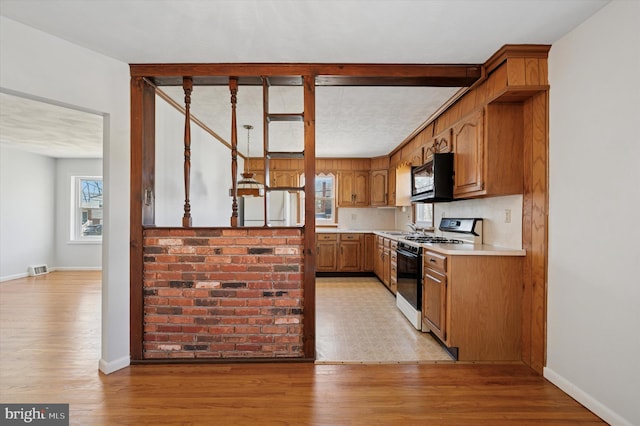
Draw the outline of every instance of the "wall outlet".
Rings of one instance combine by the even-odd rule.
[[[353,221],[357,220],[357,215],[355,214],[351,214],[351,220]]]
[[[511,223],[511,209],[505,209],[505,213],[504,220],[505,223]]]

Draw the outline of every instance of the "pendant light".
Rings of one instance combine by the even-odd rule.
[[[246,172],[242,172],[242,179],[237,182],[237,196],[244,197],[255,197],[264,196],[264,185],[254,179],[254,173],[251,173],[249,164],[250,152],[250,132],[254,127],[251,125],[246,124],[242,126],[247,130],[247,151]]]

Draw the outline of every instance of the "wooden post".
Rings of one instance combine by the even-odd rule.
[[[238,227],[238,215],[237,192],[237,135],[236,112],[238,85],[238,79],[235,77],[229,77],[229,86],[231,97],[231,106],[232,110],[231,125],[231,153],[232,161],[231,165],[232,185],[232,204],[231,227]]]
[[[190,159],[191,153],[190,148],[191,144],[190,129],[190,107],[193,82],[191,77],[183,77],[183,86],[185,97],[185,118],[184,141],[184,175],[185,195],[184,214],[182,220],[182,227],[191,227],[192,225],[191,210],[189,197],[190,191],[190,173],[191,163]]]

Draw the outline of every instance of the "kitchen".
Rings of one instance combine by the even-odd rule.
[[[180,169],[180,146],[172,144],[175,155],[164,154],[165,149],[156,149],[155,178],[132,176],[133,182],[141,178],[144,197],[132,196],[132,212],[142,198],[150,201],[140,204],[141,222],[152,226],[133,227],[132,275],[145,274],[145,298],[132,301],[131,311],[165,311],[166,297],[210,297],[190,303],[219,305],[222,297],[238,297],[238,306],[264,303],[270,308],[238,310],[260,316],[248,319],[253,323],[273,322],[275,313],[284,315],[264,338],[277,344],[251,344],[256,327],[249,327],[242,336],[222,336],[223,344],[188,345],[162,344],[164,326],[132,322],[132,359],[159,359],[177,357],[298,357],[315,360],[315,271],[325,269],[322,247],[316,257],[316,229],[405,230],[414,219],[405,195],[413,166],[421,166],[452,151],[455,174],[453,193],[454,201],[444,202],[434,199],[433,226],[442,218],[483,218],[482,250],[474,254],[487,253],[486,246],[498,246],[517,258],[509,269],[535,270],[543,265],[529,262],[531,242],[541,236],[536,221],[545,220],[537,198],[533,197],[528,181],[540,179],[541,169],[531,167],[527,153],[546,138],[537,131],[544,122],[545,76],[536,72],[544,67],[548,46],[504,46],[483,65],[487,75],[465,90],[460,90],[432,117],[403,139],[393,152],[369,158],[310,158],[306,153],[315,151],[311,100],[316,96],[309,78],[272,77],[261,86],[249,77],[224,79],[230,87],[204,85],[203,90],[231,93],[231,123],[239,123],[240,92],[260,89],[265,100],[292,81],[295,87],[302,88],[304,112],[295,114],[264,104],[263,157],[238,156],[238,124],[232,127],[232,170],[242,163],[244,172],[265,183],[265,205],[275,192],[289,192],[289,200],[297,200],[296,223],[305,223],[305,227],[237,227],[241,221],[239,195],[242,181],[231,181],[232,190],[219,186],[214,190],[231,195],[231,229],[203,228],[202,215],[192,213],[190,195],[208,195],[204,176],[196,162],[207,163],[201,155],[191,156],[191,127],[201,132],[198,126],[185,126],[184,151],[185,186],[182,228],[176,228],[181,195],[179,190],[170,210],[162,203],[168,198],[163,186],[167,157]],[[510,293],[508,303],[514,311],[504,318],[480,318],[483,322],[511,322],[508,353],[479,355],[475,348],[471,359],[461,353],[460,360],[519,360],[540,369],[544,343],[534,304],[540,303],[540,294],[529,295],[539,274],[524,272],[522,281],[508,286],[523,289],[519,298]],[[172,65],[160,65],[151,81],[147,67],[132,66],[132,76],[140,82],[132,97],[155,97],[159,87],[172,92],[174,98],[184,91],[184,108],[175,99],[173,107],[184,112],[184,123],[190,123],[191,97],[195,98],[198,79],[187,77],[177,79]],[[332,176],[335,210],[327,214],[326,185],[314,205],[303,196],[317,189],[303,177],[311,172],[320,180]],[[209,324],[220,322],[242,329],[247,320],[230,309],[214,309],[222,318],[187,318]],[[364,255],[361,265],[349,265],[356,270],[374,265],[371,247],[351,241],[350,247]],[[295,134],[302,140],[290,152],[279,136],[280,126],[271,133],[269,124],[284,124],[284,132]],[[449,291],[442,301],[447,305],[445,330],[460,322],[449,315],[465,305],[451,305],[457,292]],[[153,137],[148,134],[134,148],[134,158],[144,158],[136,149],[152,149]],[[225,344],[235,339],[246,342],[227,353]],[[261,293],[272,300],[252,301],[260,288],[272,289]],[[443,331],[441,338],[455,352],[457,338],[446,338]],[[163,212],[171,210],[174,223],[162,223]],[[215,197],[207,215],[220,213]],[[406,75],[425,71],[402,65]],[[151,321],[183,321],[153,315]],[[341,69],[344,73],[362,72],[361,67]],[[250,150],[251,129],[247,127],[247,155]],[[154,339],[143,346],[136,335]],[[478,66],[466,66],[467,75],[477,72]],[[532,326],[532,333],[521,333],[518,323],[525,329]],[[452,279],[458,274],[444,270],[445,277]],[[498,256],[480,257],[502,259],[504,253],[497,251]],[[207,339],[194,331],[192,339]],[[323,209],[316,223],[317,205]],[[191,290],[198,285],[212,290]],[[228,95],[215,97],[227,103]],[[215,327],[216,333],[229,330]],[[214,251],[199,246],[218,247]],[[162,142],[164,131],[156,136]]]

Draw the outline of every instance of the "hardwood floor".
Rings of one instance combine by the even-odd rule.
[[[423,364],[376,365],[316,365],[309,363],[274,364],[158,365],[131,366],[107,376],[98,372],[100,336],[100,276],[96,273],[55,272],[48,275],[0,283],[0,403],[70,403],[70,424],[79,425],[277,425],[516,425],[533,424],[556,425],[579,424],[604,424],[601,420],[543,378],[522,365]]]

